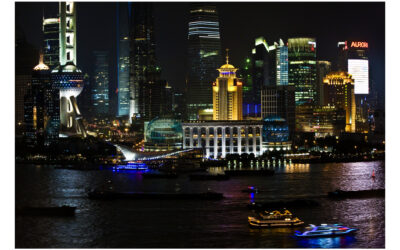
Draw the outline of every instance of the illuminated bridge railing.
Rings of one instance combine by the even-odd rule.
[[[188,149],[177,151],[172,152],[164,154],[153,156],[147,156],[149,157],[143,156],[138,156],[140,155],[136,152],[133,152],[130,148],[116,144],[112,144],[118,149],[119,149],[125,158],[125,161],[146,160],[153,160],[162,159],[167,157],[172,156],[183,153],[195,150],[197,149]]]

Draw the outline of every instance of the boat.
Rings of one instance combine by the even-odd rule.
[[[115,171],[122,170],[148,170],[148,166],[143,162],[139,161],[134,162],[132,161],[130,162],[129,162],[125,165],[118,165],[113,167],[113,170]]]
[[[69,206],[63,205],[64,206],[50,207],[24,207],[16,211],[17,215],[39,216],[74,216],[75,214],[76,207]]]
[[[242,192],[247,193],[259,193],[259,190],[256,188],[252,186],[248,186],[247,189],[243,189]]]
[[[306,228],[307,230],[302,233],[303,232],[296,231],[295,236],[297,237],[301,237],[305,238],[310,237],[333,237],[346,235],[351,234],[358,230],[359,229],[346,227],[340,224],[321,224],[320,226],[316,226],[312,224],[310,224],[310,226]]]
[[[248,216],[248,222],[250,227],[261,228],[284,227],[291,227],[300,226],[304,224],[305,223],[298,218],[293,216],[292,214],[289,210],[285,210],[282,214],[280,211],[276,210],[271,212],[265,211],[260,213],[256,216]]]

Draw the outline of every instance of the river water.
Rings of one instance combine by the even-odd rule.
[[[140,171],[114,172],[110,170],[84,171],[57,169],[53,166],[35,165],[16,165],[16,207],[31,206],[69,205],[77,207],[76,216],[69,218],[16,216],[16,248],[23,248],[110,248],[209,248],[310,248],[314,247],[333,248],[339,247],[354,248],[385,248],[385,198],[351,199],[335,201],[322,197],[328,192],[339,188],[343,190],[355,190],[385,188],[385,173],[384,162],[368,162],[319,164],[295,164],[272,168],[277,172],[274,176],[234,177],[227,181],[189,181],[188,175],[182,175],[177,179],[143,179]],[[310,209],[305,208],[291,209],[292,213],[308,224],[339,223],[360,229],[354,236],[307,239],[297,239],[292,236],[295,229],[252,229],[248,227],[247,217],[250,213],[246,206],[250,201],[290,200],[297,198],[315,199],[321,205]],[[219,201],[157,200],[117,200],[113,201],[89,200],[86,196],[86,189],[103,185],[106,180],[112,180],[115,189],[121,191],[166,192],[205,192],[209,190],[224,193],[225,199]],[[250,185],[257,187],[261,192],[252,196],[240,191]],[[371,171],[375,171],[376,178],[371,178]]]

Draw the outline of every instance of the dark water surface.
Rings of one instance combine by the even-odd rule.
[[[385,247],[385,202],[384,198],[353,199],[332,201],[320,196],[339,188],[343,190],[355,190],[381,188],[385,187],[385,171],[383,162],[361,162],[355,163],[309,164],[293,164],[289,166],[275,168],[276,172],[274,176],[260,177],[235,177],[228,181],[189,181],[188,175],[182,175],[177,179],[142,179],[141,172],[113,172],[109,170],[93,171],[80,171],[57,169],[52,166],[16,165],[16,207],[25,206],[36,206],[65,205],[78,206],[75,217],[67,218],[16,216],[16,248],[43,248],[47,247],[82,248],[92,247],[101,248],[144,248],[148,247],[165,248],[195,247],[200,248],[212,247],[225,248],[309,248],[313,247],[380,248]],[[354,236],[308,239],[297,239],[292,236],[295,229],[249,229],[246,218],[250,213],[246,206],[251,200],[260,201],[291,199],[310,198],[320,202],[321,206],[310,209],[302,208],[290,210],[307,224],[339,223],[360,229]],[[86,196],[86,188],[101,186],[107,179],[111,179],[117,191],[174,192],[178,190],[185,192],[205,192],[210,189],[217,192],[222,192],[226,198],[220,201],[124,200],[109,201],[89,200]],[[240,191],[250,185],[255,186],[262,192],[253,196]],[[370,177],[374,169],[376,176],[375,180]]]

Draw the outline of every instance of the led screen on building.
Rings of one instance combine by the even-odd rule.
[[[349,59],[348,62],[348,71],[353,77],[355,81],[354,93],[357,94],[369,94],[369,75],[368,60],[360,59]]]

